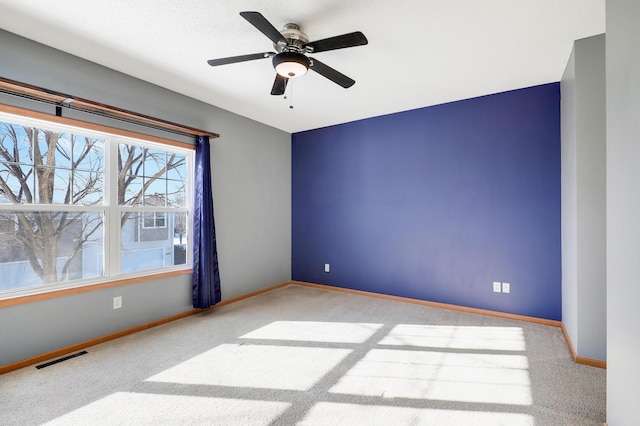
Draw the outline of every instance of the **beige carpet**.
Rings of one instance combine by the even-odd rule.
[[[574,364],[559,328],[439,309],[363,296],[293,285],[87,349],[87,354],[41,369],[30,367],[0,376],[0,425],[193,425],[510,425],[602,425],[605,419],[605,370]]]

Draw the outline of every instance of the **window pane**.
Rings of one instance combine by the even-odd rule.
[[[162,228],[166,226],[166,223],[165,212],[157,212],[155,215],[155,226],[158,228]]]
[[[27,126],[23,126],[0,121],[0,203],[32,203],[34,194],[34,184],[33,161],[31,157],[31,136],[34,130]]]
[[[104,174],[90,171],[75,170],[73,174],[73,196],[72,203],[78,205],[95,205],[103,203],[104,191]]]
[[[166,204],[166,180],[163,179],[145,178],[145,184],[146,188],[145,190],[144,205],[153,206],[160,206],[164,207]]]
[[[34,178],[33,167],[25,165],[12,163],[6,163],[0,162],[0,203],[8,203],[29,204],[33,202],[34,187]]]
[[[48,167],[36,167],[37,202],[41,204],[68,204],[71,200],[71,190],[70,186],[71,180],[71,171],[67,169],[59,169]]]
[[[119,144],[118,151],[118,165],[120,174],[124,175],[143,176],[144,172],[143,167],[143,157],[144,155],[143,148],[133,145]]]
[[[73,139],[73,156],[74,168],[82,170],[100,172],[104,172],[104,147],[105,141],[101,139],[72,135]]]
[[[143,214],[143,227],[147,228],[151,228],[155,227],[155,213],[151,212],[148,212]]]
[[[185,182],[183,181],[167,180],[167,200],[168,206],[175,207],[186,207],[186,191]]]
[[[70,135],[53,131],[36,128],[34,130],[37,143],[33,153],[33,160],[35,165],[47,165],[53,167],[64,167],[71,168],[72,145]]]
[[[44,284],[102,276],[103,240],[103,214],[90,212],[14,212],[1,211],[0,216],[0,277],[0,291],[5,290],[36,286]]]
[[[5,122],[0,122],[0,151],[1,149],[0,161],[9,162],[33,164],[30,154],[31,148],[30,138],[33,131],[31,128]]]
[[[153,149],[145,149],[144,160],[144,177],[165,177],[166,169],[166,153],[167,152]]]
[[[186,250],[187,238],[187,213],[177,212],[179,213],[169,213],[173,215],[173,242],[174,246],[184,246]]]
[[[119,187],[118,191],[119,197],[119,205],[142,205],[143,178],[139,178],[131,176],[127,176],[126,178],[122,180],[121,184],[125,188]]]
[[[169,158],[167,170],[167,178],[169,179],[185,181],[187,178],[187,164],[185,155],[172,154]]]
[[[128,273],[177,265],[186,263],[186,247],[187,241],[186,226],[186,213],[146,212],[142,215],[138,215],[138,220],[134,220],[131,214],[123,223],[121,230],[121,273]],[[152,217],[156,226],[147,228],[146,223],[151,224]],[[175,229],[180,229],[181,233],[177,234]]]
[[[179,212],[173,214],[173,232],[174,254],[174,264],[177,265],[186,263],[187,237],[187,213]]]

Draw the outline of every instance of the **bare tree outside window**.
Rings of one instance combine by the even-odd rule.
[[[184,177],[180,180],[170,179],[170,177],[185,174],[182,170],[186,170],[186,160],[185,156],[128,144],[120,144],[118,152],[118,205],[146,205],[159,206],[158,199],[164,199],[162,207],[175,205],[180,207],[184,206]],[[123,213],[121,220],[122,225],[134,217],[134,213]],[[171,182],[179,182],[180,191],[172,191]],[[179,200],[179,203],[172,203],[172,199]]]
[[[0,210],[0,263],[27,262],[42,284],[81,278],[78,263],[84,250],[91,245],[103,246],[104,212],[94,210],[50,208],[53,206],[104,206],[105,156],[105,139],[0,122],[0,204],[25,206],[32,205],[41,208],[13,209],[9,206]],[[117,201],[119,206],[145,206],[150,198],[165,200],[161,207],[184,206],[186,163],[185,155],[129,144],[119,144],[117,163],[118,176]],[[136,217],[135,213],[128,212],[121,215],[121,226]]]
[[[81,249],[90,242],[102,225],[102,215],[88,215],[67,211],[47,211],[45,206],[55,204],[80,205],[90,205],[102,202],[104,172],[103,167],[103,140],[6,123],[2,123],[0,129],[0,201],[15,204],[41,204],[44,208],[39,211],[1,212],[2,220],[14,222],[13,230],[5,229],[2,237],[11,248],[10,256],[19,259],[24,256],[35,273],[44,283],[62,281],[67,277],[70,266]],[[63,255],[66,259],[60,267],[59,260],[62,242],[64,242]]]

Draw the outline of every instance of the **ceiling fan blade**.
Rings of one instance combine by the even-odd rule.
[[[363,33],[358,31],[347,34],[310,42],[303,44],[303,48],[311,47],[311,53],[315,53],[351,47],[369,44],[368,41]]]
[[[349,88],[355,84],[355,80],[352,79],[332,68],[313,58],[309,58],[313,61],[309,68],[316,72],[334,82],[344,88]]]
[[[263,15],[258,12],[247,11],[239,13],[244,18],[266,36],[270,39],[273,43],[278,44],[286,45],[287,43],[286,39],[282,35]]]
[[[276,74],[276,77],[271,91],[271,95],[283,95],[285,92],[288,81],[288,78],[284,77],[279,74]]]
[[[215,59],[208,60],[207,63],[211,66],[216,66],[229,64],[253,60],[269,58],[274,56],[277,54],[274,52],[265,52],[261,53],[242,55],[238,56]]]

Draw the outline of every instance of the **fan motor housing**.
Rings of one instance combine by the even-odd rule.
[[[309,37],[303,32],[301,30],[299,25],[294,23],[287,23],[280,32],[287,41],[287,45],[285,46],[278,44],[274,43],[274,47],[277,52],[289,51],[298,52],[300,53],[304,51],[303,44],[309,42]]]

